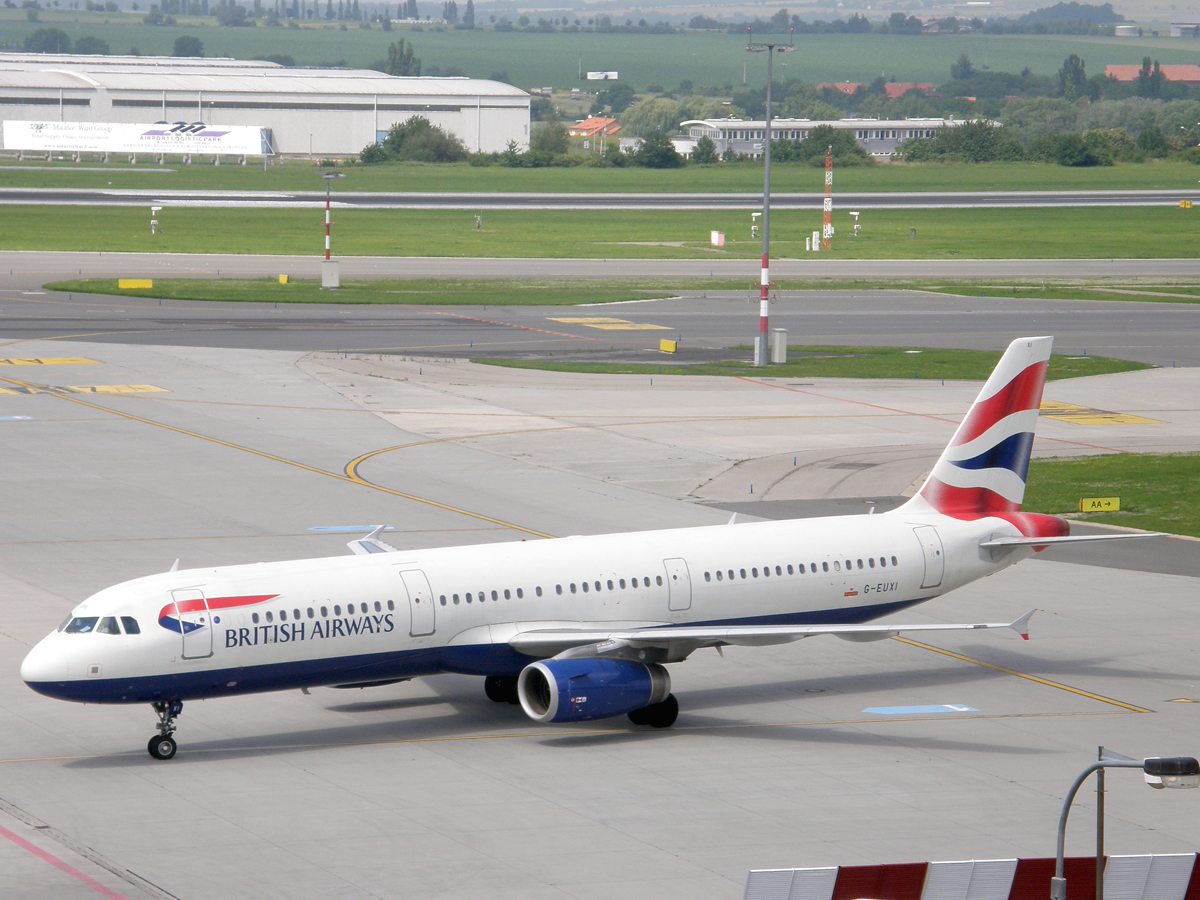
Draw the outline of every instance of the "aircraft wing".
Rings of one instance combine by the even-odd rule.
[[[381,525],[374,529],[365,537],[351,541],[347,545],[355,555],[366,555],[391,552],[397,552],[395,548],[382,540],[380,536],[388,526]]]
[[[1032,610],[1013,622],[957,624],[848,624],[791,626],[787,625],[671,625],[626,629],[554,629],[521,631],[507,641],[517,652],[536,657],[601,657],[643,659],[645,651],[665,651],[667,661],[674,661],[701,647],[720,647],[726,645],[761,646],[786,643],[817,635],[833,635],[846,640],[863,642],[887,639],[903,632],[929,632],[1010,628],[1017,631],[1023,639],[1028,639],[1028,622],[1036,610]]]

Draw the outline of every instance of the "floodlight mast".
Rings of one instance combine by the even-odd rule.
[[[772,114],[771,107],[771,88],[773,76],[773,52],[794,52],[794,28],[790,29],[788,44],[772,42],[753,42],[751,27],[747,26],[748,37],[747,52],[755,53],[766,52],[768,60],[767,82],[765,100],[764,161],[764,174],[761,277],[760,286],[760,310],[759,333],[755,343],[754,366],[766,366],[769,362],[768,339],[769,304],[770,277],[769,270],[770,163],[771,127]]]

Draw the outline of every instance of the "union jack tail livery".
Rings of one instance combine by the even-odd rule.
[[[989,516],[1007,517],[1021,510],[1030,457],[1052,344],[1053,337],[1030,337],[1013,340],[934,467],[918,496],[939,513],[961,519],[974,519]]]

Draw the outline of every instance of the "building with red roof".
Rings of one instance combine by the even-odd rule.
[[[1161,71],[1166,81],[1191,85],[1200,84],[1200,65],[1188,64],[1169,64],[1161,66]],[[1141,65],[1107,65],[1104,72],[1107,77],[1119,82],[1133,82],[1137,80],[1142,69]]]

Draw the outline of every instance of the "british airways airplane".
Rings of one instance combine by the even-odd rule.
[[[1013,627],[1025,639],[1031,612],[1010,623],[944,624],[867,624],[999,571],[1052,543],[1109,538],[1069,536],[1066,520],[1020,511],[1052,337],[1013,340],[918,494],[897,510],[877,515],[703,527],[421,550],[395,550],[380,539],[381,528],[350,544],[352,556],[167,572],[126,582],[91,595],[25,657],[20,675],[33,691],[81,703],[150,703],[160,719],[147,750],[158,760],[176,755],[175,724],[185,700],[320,686],[365,687],[447,672],[484,676],[487,697],[518,704],[538,723],[566,723],[626,715],[634,724],[668,728],[679,714],[666,665],[681,662],[699,648],[780,644],[827,633],[852,641],[878,641],[903,632]]]

